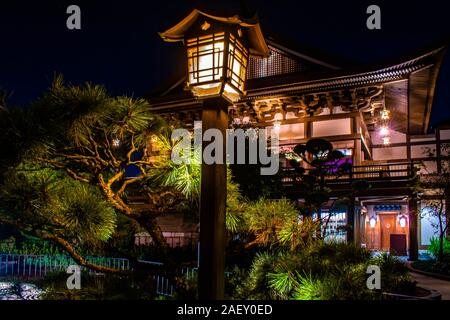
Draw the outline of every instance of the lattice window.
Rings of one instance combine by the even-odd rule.
[[[247,76],[248,79],[261,78],[277,75],[304,71],[309,68],[306,64],[302,64],[279,51],[275,49],[271,48],[271,55],[267,58],[259,59],[261,58],[250,58],[248,75]]]

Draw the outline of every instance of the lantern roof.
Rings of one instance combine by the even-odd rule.
[[[247,29],[248,33],[248,37],[249,51],[252,56],[268,57],[270,52],[263,35],[260,25],[256,16],[249,18],[243,18],[238,15],[236,15],[229,17],[220,17],[206,13],[195,8],[191,13],[174,26],[163,32],[158,33],[164,41],[171,42],[183,41],[186,33],[192,27],[199,17],[205,17],[226,24],[239,26]]]

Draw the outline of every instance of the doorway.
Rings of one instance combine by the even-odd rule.
[[[392,234],[396,234],[396,222],[397,214],[382,214],[384,215],[380,215],[380,223],[381,237],[380,235],[381,241],[381,246],[380,246],[382,251],[390,251],[391,245],[390,241],[391,235]]]
[[[408,247],[408,239],[409,229],[408,224],[404,225],[400,224],[399,219],[400,215],[400,211],[390,211],[386,212],[376,212],[376,222],[371,225],[369,219],[366,220],[366,233],[365,237],[366,241],[366,247],[371,250],[390,252],[396,251],[400,252],[404,251],[396,248],[398,239],[406,241],[406,247]]]

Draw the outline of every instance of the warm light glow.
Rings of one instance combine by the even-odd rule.
[[[390,118],[390,111],[385,108],[384,109],[380,111],[380,116],[382,120],[389,120]]]
[[[250,117],[246,116],[242,118],[244,119],[242,120],[243,124],[248,124],[250,121]]]
[[[239,99],[244,90],[244,85],[246,77],[246,71],[248,60],[248,51],[237,39],[233,34],[221,32],[187,40],[188,72],[188,85],[192,91],[196,96],[209,96],[222,94],[230,100],[234,101]]]
[[[387,137],[383,137],[383,144],[385,145],[389,145],[391,141],[389,136],[385,136]]]
[[[371,228],[375,228],[377,221],[376,217],[374,216],[372,216],[369,220],[369,224]]]
[[[116,138],[112,140],[112,147],[116,148],[120,147],[120,145],[121,141],[118,139]]]
[[[225,84],[224,90],[223,94],[227,97],[232,101],[234,101],[238,100],[240,96],[239,92],[232,87],[228,84]]]
[[[276,130],[279,131],[281,127],[281,125],[279,121],[277,119],[274,123],[273,127],[275,131]]]
[[[407,220],[406,215],[405,217],[404,215],[399,218],[399,223],[401,228],[405,228],[407,223]]]
[[[382,126],[380,129],[380,134],[381,136],[385,136],[389,135],[390,130],[389,129],[387,126]]]
[[[241,91],[245,90],[244,89],[244,84],[246,76],[246,69],[247,63],[246,50],[237,40],[233,35],[230,35],[229,54],[229,76],[231,80],[231,84],[237,88]]]

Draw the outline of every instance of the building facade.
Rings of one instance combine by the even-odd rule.
[[[412,190],[411,183],[416,168],[422,176],[440,171],[440,158],[446,156],[443,146],[450,143],[450,129],[444,127],[430,132],[429,123],[436,83],[445,47],[436,48],[409,58],[381,66],[342,68],[335,62],[315,57],[268,38],[267,43],[271,54],[266,58],[249,58],[245,85],[246,95],[228,107],[230,123],[242,123],[261,128],[279,129],[281,152],[289,152],[296,145],[312,138],[322,138],[331,142],[334,148],[340,150],[353,165],[352,172],[329,184],[335,196],[351,196],[352,205],[344,212],[334,214],[328,227],[335,230],[344,224],[352,227],[344,234],[330,232],[335,237],[353,241],[369,249],[395,252],[400,255],[410,252],[412,256],[421,248],[426,248],[433,234],[432,221],[423,212],[424,205],[416,191]],[[149,97],[153,110],[172,121],[176,121],[188,128],[193,128],[195,120],[201,120],[202,102],[185,89],[187,77],[179,80],[161,94]],[[372,186],[369,190],[356,196],[350,190],[351,182],[357,179],[367,179]],[[293,197],[301,201],[302,197],[287,177],[284,183]]]

